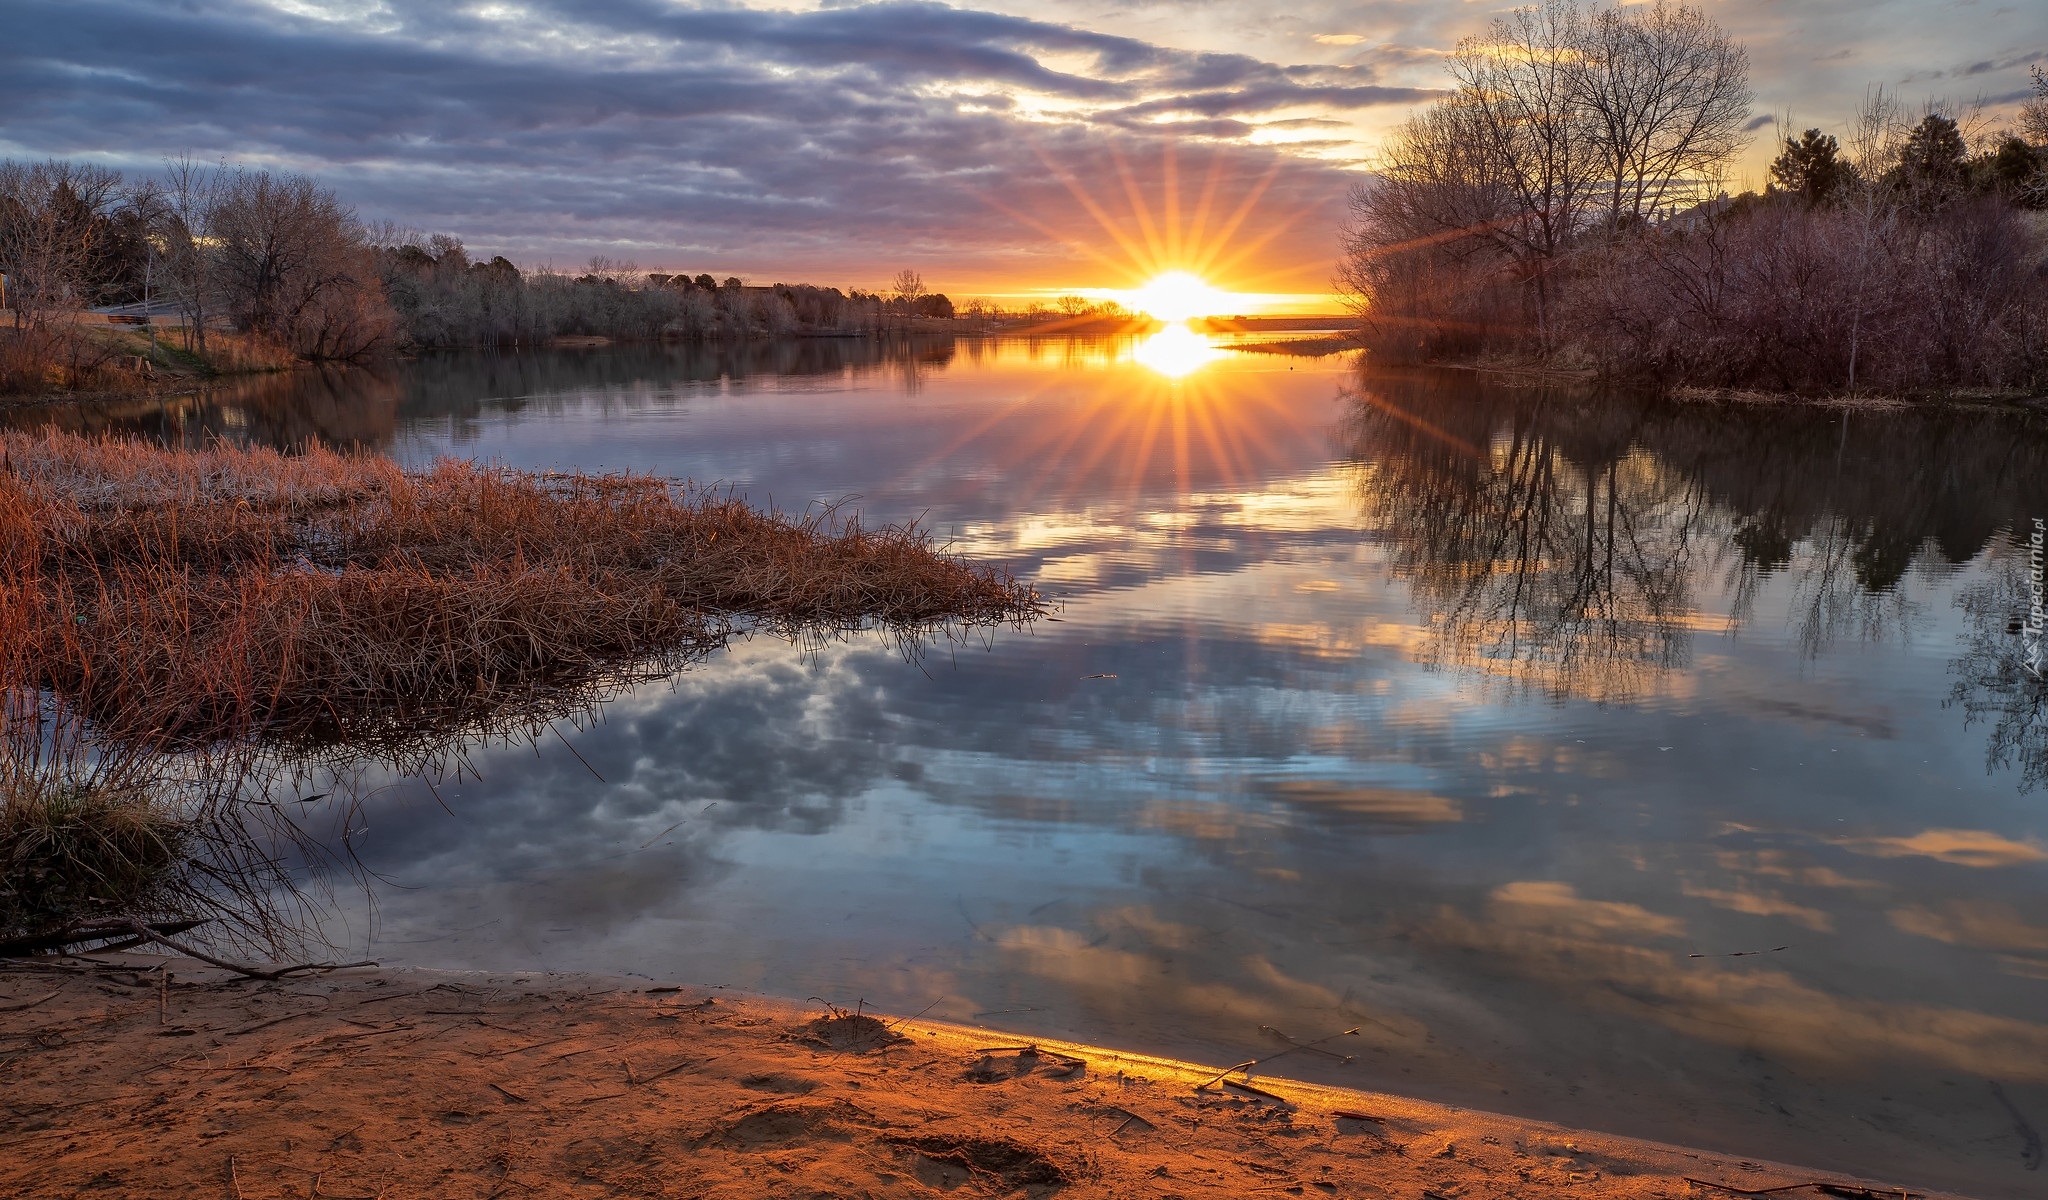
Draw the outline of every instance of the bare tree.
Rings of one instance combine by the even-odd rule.
[[[1465,39],[1446,61],[1457,90],[1414,115],[1387,141],[1372,182],[1356,191],[1339,280],[1381,342],[1427,358],[1435,347],[1473,349],[1494,329],[1513,323],[1529,330],[1536,352],[1546,356],[1555,346],[1558,266],[1594,228],[1652,216],[1713,181],[1741,143],[1750,100],[1746,54],[1700,11],[1661,0],[1651,6],[1588,10],[1579,0],[1544,0],[1496,18],[1483,36]]]
[[[926,293],[926,288],[920,273],[910,268],[906,268],[897,272],[892,281],[891,289],[896,299],[906,307],[913,307]]]
[[[349,358],[367,351],[388,333],[388,321],[369,248],[355,215],[329,191],[304,175],[241,170],[220,179],[210,214],[210,255],[216,259],[214,271],[229,312],[240,329],[268,336],[310,357]]]
[[[1625,218],[1645,218],[1672,207],[1696,203],[1719,179],[1720,171],[1742,146],[1753,96],[1747,82],[1748,54],[1699,9],[1657,0],[1652,4],[1598,10],[1586,21],[1581,35],[1584,52],[1573,75],[1579,99],[1595,126],[1594,148],[1603,165],[1601,185],[1608,191],[1608,218],[1616,226]]]
[[[1463,127],[1475,138],[1490,177],[1507,190],[1515,205],[1512,220],[1497,229],[1532,284],[1537,345],[1547,350],[1550,340],[1551,267],[1583,224],[1586,207],[1593,199],[1602,156],[1595,143],[1600,131],[1583,102],[1582,65],[1588,18],[1577,0],[1546,0],[1496,18],[1483,36],[1464,39],[1446,61],[1471,120]]]
[[[1458,95],[1415,113],[1384,142],[1371,182],[1353,190],[1337,283],[1366,327],[1376,354],[1399,361],[1419,361],[1472,348],[1480,327],[1500,321],[1499,306],[1520,304],[1503,268],[1517,260],[1517,197],[1495,168],[1499,159],[1484,151],[1483,113]]]
[[[165,210],[159,224],[158,240],[162,256],[164,290],[178,307],[186,330],[187,347],[204,355],[206,325],[216,314],[215,296],[218,289],[210,247],[214,214],[219,198],[220,171],[183,157],[167,161],[164,191]]]
[[[87,307],[97,300],[92,288],[109,230],[106,219],[122,195],[120,173],[93,165],[54,160],[33,164],[0,160],[0,266],[8,275],[7,299],[18,329],[42,329],[53,319]]]
[[[2032,144],[2039,146],[2048,146],[2048,74],[2038,65],[2030,69],[2035,95],[2020,109],[2019,122],[2021,135]]]

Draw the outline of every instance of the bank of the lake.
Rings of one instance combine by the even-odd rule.
[[[1345,1037],[1296,1050],[1276,1040],[1273,1061],[1249,1073],[1062,1042],[816,1000],[801,1003],[634,977],[361,969],[259,985],[188,960],[129,955],[113,961],[57,960],[0,967],[0,1040],[7,1044],[8,1121],[0,1122],[0,1187],[20,1195],[446,1198],[589,1194],[717,1198],[930,1196],[1237,1197],[1266,1193],[1339,1197],[1572,1197],[1579,1200],[1725,1195],[1795,1185],[1785,1195],[1930,1196],[1920,1187],[1688,1149],[1379,1093],[1287,1082],[1284,1056],[1345,1051]]]

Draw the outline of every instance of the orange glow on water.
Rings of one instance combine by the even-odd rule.
[[[1213,346],[1208,339],[1181,325],[1170,325],[1142,339],[1132,350],[1133,359],[1158,374],[1174,380],[1187,376],[1227,353]]]

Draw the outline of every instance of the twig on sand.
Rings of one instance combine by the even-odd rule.
[[[1227,1068],[1212,1078],[1196,1086],[1195,1090],[1200,1091],[1213,1086],[1229,1075],[1257,1065],[1258,1060],[1250,1060]]]
[[[1043,1048],[1034,1043],[1017,1046],[1001,1046],[977,1049],[975,1053],[986,1055],[1001,1053],[1016,1053],[1021,1058],[1034,1058],[1042,1056],[1060,1061],[1062,1071],[1071,1071],[1086,1066],[1086,1060],[1075,1056]]]
[[[359,1002],[354,1007],[360,1007],[383,1002],[420,995],[439,989],[443,985],[436,985],[431,987],[373,997]]]
[[[24,1011],[36,1007],[62,993],[64,989],[60,987],[38,998],[25,1002],[0,1006],[0,1012],[11,1012]]]
[[[486,1085],[503,1095],[513,1102],[521,1104],[529,1103],[528,1099],[495,1082],[491,1082]]]
[[[1861,1200],[1909,1200],[1926,1195],[1901,1188],[1876,1189],[1857,1184],[1820,1180],[1812,1180],[1760,1189],[1748,1189],[1682,1175],[1684,1182],[1744,1196],[1764,1196],[1810,1188],[1829,1195]]]
[[[1223,1079],[1220,1086],[1255,1095],[1281,1103],[1291,1103],[1282,1096],[1250,1084]]]
[[[1341,1054],[1322,1048],[1322,1044],[1338,1037],[1358,1035],[1361,1027],[1354,1027],[1312,1042],[1300,1042],[1284,1032],[1272,1026],[1261,1025],[1260,1030],[1271,1034],[1288,1043],[1291,1049],[1305,1050],[1334,1059],[1341,1063],[1347,1064],[1354,1061],[1355,1056]]]
[[[687,1058],[651,1075],[640,1076],[634,1081],[635,1085],[651,1083],[698,1064],[700,1060]]]
[[[305,963],[270,969],[241,964],[215,957],[155,932],[139,921],[129,921],[126,927],[139,938],[162,945],[187,957],[250,978],[274,981],[298,972],[335,970],[379,965],[373,960],[347,963]]]
[[[306,1010],[268,1019],[249,1025],[234,1029],[222,1031],[221,1036],[225,1037],[242,1035],[299,1018],[324,1013],[328,1010],[324,1008]]]
[[[1746,1189],[1683,1175],[1682,1179],[1686,1182],[1735,1194],[1751,1196],[1762,1196],[1803,1189],[1810,1185],[1805,1182],[1783,1185],[1762,1189]]]
[[[242,1194],[239,1184],[238,1173],[234,1154],[230,1155],[229,1160],[231,1189],[236,1200],[242,1200]]]
[[[909,1017],[901,1018],[887,1024],[885,1029],[892,1029],[903,1022],[916,1019],[920,1017],[943,1001],[946,997],[942,997],[933,1001],[917,1012]]]

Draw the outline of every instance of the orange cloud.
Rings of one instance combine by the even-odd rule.
[[[1921,856],[1956,865],[1981,868],[1998,868],[2048,861],[2048,851],[2033,843],[2015,841],[1987,831],[1956,829],[1930,829],[1906,838],[1835,839],[1831,842],[1855,853],[1887,858]]]

